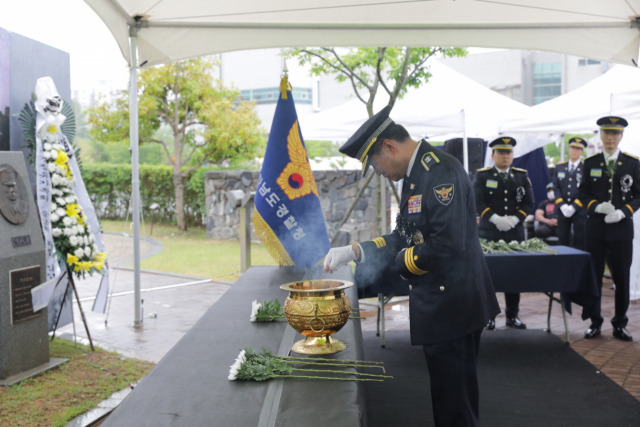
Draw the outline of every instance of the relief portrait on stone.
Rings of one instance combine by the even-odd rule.
[[[29,205],[25,186],[21,178],[14,168],[6,164],[0,165],[0,213],[10,224],[18,225],[22,223],[27,219],[29,211]]]

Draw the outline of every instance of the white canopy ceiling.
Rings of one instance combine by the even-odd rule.
[[[432,60],[428,62],[432,76],[427,84],[418,89],[410,89],[405,97],[397,101],[392,112],[392,119],[406,128],[413,137],[424,137],[445,139],[449,137],[462,137],[465,130],[468,137],[480,137],[487,139],[497,135],[500,121],[512,117],[524,117],[530,107],[495,92],[454,70],[439,61]],[[313,114],[300,117],[301,134],[308,140],[316,139],[345,140],[368,118],[364,105],[356,98],[341,105]],[[379,111],[388,101],[388,97],[377,96],[374,110]]]
[[[104,21],[116,39],[124,56],[129,60],[129,26],[140,20],[138,36],[139,63],[151,65],[226,51],[272,47],[318,46],[472,46],[554,51],[611,62],[630,64],[632,59],[637,61],[640,41],[637,18],[640,14],[640,0],[456,0],[268,0],[85,0]]]

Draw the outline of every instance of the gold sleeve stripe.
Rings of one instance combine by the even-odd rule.
[[[583,206],[582,202],[580,200],[576,199],[574,199],[575,204],[582,208]]]
[[[634,212],[634,211],[632,207],[628,204],[626,204],[625,207],[627,207],[633,216]]]
[[[597,201],[598,200],[594,199],[590,201],[587,206],[587,209],[590,209],[591,205]]]
[[[413,274],[418,275],[422,275],[426,273],[426,271],[424,271],[418,268],[415,263],[414,258],[414,247],[412,246],[405,251],[405,266],[406,264],[408,270]]]
[[[526,212],[522,211],[524,210],[519,210],[517,211],[521,213],[526,217],[527,216]]]
[[[559,204],[563,202],[563,198],[558,198],[555,203],[555,204]]]
[[[481,217],[483,217],[487,211],[491,210],[489,209],[491,208],[487,208],[481,213]]]
[[[386,246],[386,242],[384,238],[380,237],[373,239],[373,243],[375,244],[377,248],[380,248]]]

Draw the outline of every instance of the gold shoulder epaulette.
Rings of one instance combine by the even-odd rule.
[[[564,161],[556,163],[556,165],[560,165],[568,163],[568,161]]]
[[[627,156],[635,159],[638,160],[639,158],[633,155],[626,152],[623,152],[623,154],[627,155]]]
[[[596,153],[586,158],[585,160],[588,159],[592,158],[600,154],[601,153]]]
[[[515,170],[515,171],[527,173],[527,170],[525,169],[514,167],[510,168],[514,170]]]
[[[487,171],[493,168],[491,167],[484,167],[486,168],[481,168],[476,170],[476,172],[482,172]]]

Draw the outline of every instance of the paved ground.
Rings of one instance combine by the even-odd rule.
[[[229,282],[214,282],[202,278],[145,271],[141,273],[141,286],[143,302],[143,323],[141,328],[133,328],[134,318],[133,273],[131,266],[133,255],[133,239],[129,234],[104,234],[106,250],[110,255],[112,296],[106,314],[93,313],[91,308],[98,284],[97,278],[77,282],[77,286],[94,345],[116,351],[126,356],[158,362],[217,300],[233,284]],[[630,320],[628,329],[637,341],[627,343],[612,338],[610,321],[613,311],[613,291],[609,289],[610,281],[604,281],[602,309],[605,320],[602,336],[592,340],[584,340],[583,334],[589,323],[580,319],[580,307],[574,306],[574,316],[568,316],[571,346],[599,370],[611,378],[640,400],[640,303],[632,304],[628,313]],[[531,329],[546,329],[548,298],[542,294],[522,294],[520,317]],[[387,329],[409,329],[407,300],[400,298],[386,305],[385,316]],[[375,300],[361,301],[361,313],[365,318],[362,323],[363,330],[376,330],[376,313]],[[554,302],[551,318],[551,332],[564,339],[565,332],[560,306]],[[141,257],[150,256],[162,249],[160,243],[144,238],[141,242]],[[74,300],[76,324],[75,333],[78,339],[86,343],[86,333]],[[73,339],[74,327],[69,325],[57,330],[57,336]],[[504,314],[497,318],[497,330],[504,328]],[[503,294],[499,293],[498,297],[503,308],[504,304]]]

